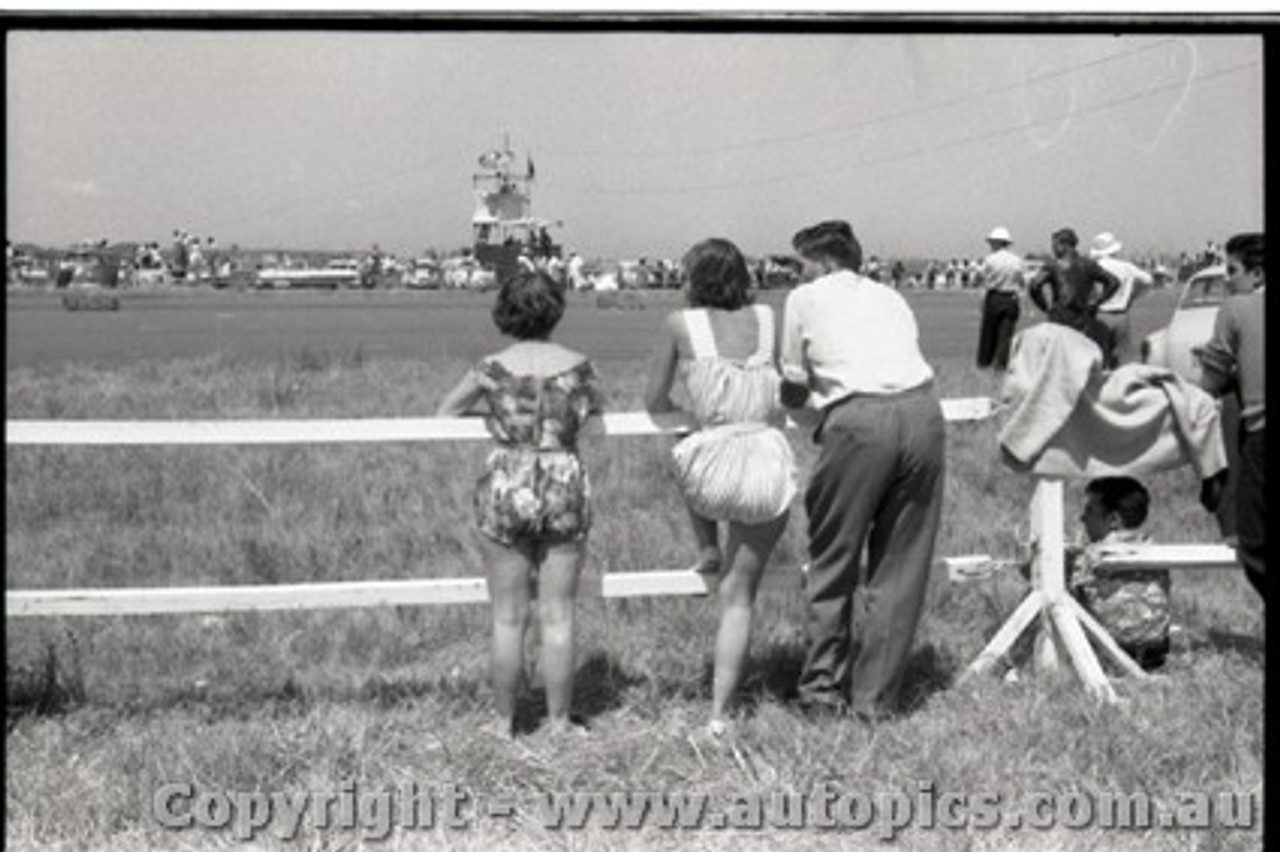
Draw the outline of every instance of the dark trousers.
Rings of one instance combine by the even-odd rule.
[[[1228,393],[1221,398],[1220,419],[1228,466],[1228,474],[1223,486],[1220,500],[1214,513],[1222,536],[1234,542],[1236,538],[1237,522],[1237,512],[1236,507],[1239,487],[1240,465],[1240,443],[1243,433],[1240,423],[1240,403],[1237,393]]]
[[[1017,293],[1005,291],[988,290],[984,298],[977,355],[977,367],[984,368],[992,366],[999,370],[1005,370],[1008,365],[1010,346],[1020,314],[1019,297]]]
[[[821,451],[804,498],[808,515],[810,568],[806,583],[808,649],[798,689],[802,703],[847,704],[862,716],[877,717],[893,711],[923,607],[941,513],[945,475],[945,425],[937,394],[932,385],[888,397],[862,396],[837,405],[827,414],[820,433]]]
[[[1250,582],[1265,602],[1265,538],[1266,520],[1265,497],[1265,430],[1249,431],[1242,430],[1239,450],[1240,456],[1237,484],[1236,517],[1238,541],[1237,556]]]
[[[1097,315],[1097,320],[1108,328],[1112,347],[1107,368],[1112,369],[1130,361],[1132,356],[1131,325],[1129,311],[1105,312],[1100,311]]]

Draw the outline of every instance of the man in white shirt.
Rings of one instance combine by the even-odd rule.
[[[1153,285],[1153,278],[1149,273],[1132,263],[1121,259],[1116,256],[1123,246],[1110,232],[1101,232],[1093,239],[1090,254],[1104,269],[1114,275],[1120,282],[1120,286],[1113,296],[1097,306],[1097,318],[1111,330],[1113,339],[1112,361],[1107,367],[1112,368],[1128,361],[1132,353],[1130,310],[1134,299]]]
[[[822,446],[806,492],[810,565],[806,582],[809,646],[799,684],[800,704],[807,710],[855,714],[870,721],[893,712],[923,606],[941,512],[945,473],[945,426],[931,368],[919,351],[917,322],[906,300],[892,288],[859,275],[862,251],[847,221],[827,221],[796,233],[792,244],[805,263],[805,277],[820,276],[794,289],[786,299],[781,352],[784,403],[795,409],[808,404],[822,416],[814,440]]]
[[[588,281],[584,273],[584,260],[577,252],[573,252],[570,256],[567,265],[568,276],[572,287],[575,291],[580,291],[586,289],[588,285]]]
[[[978,284],[986,289],[983,306],[976,366],[983,368],[993,367],[1001,371],[1007,369],[1011,342],[1020,314],[1020,295],[1024,285],[1024,261],[1008,248],[1013,242],[1009,231],[1003,227],[996,227],[985,237],[991,250],[978,268]]]

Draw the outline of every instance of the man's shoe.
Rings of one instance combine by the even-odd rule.
[[[843,700],[836,698],[817,698],[809,697],[799,699],[798,706],[801,712],[807,717],[816,719],[829,718],[842,718],[848,715],[850,711],[849,705]]]

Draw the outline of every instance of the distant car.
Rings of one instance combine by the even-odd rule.
[[[159,286],[167,283],[168,277],[166,270],[163,268],[147,267],[139,267],[134,270],[132,282],[134,286],[151,287]]]
[[[782,288],[795,286],[801,279],[803,272],[803,263],[797,258],[785,255],[766,255],[760,262],[758,266],[758,278],[757,285],[762,288]]]
[[[49,271],[46,266],[38,263],[32,258],[21,256],[14,259],[13,266],[15,282],[32,285],[40,285],[47,284],[50,278]]]
[[[417,258],[412,261],[409,267],[405,272],[403,280],[406,287],[417,289],[439,289],[443,283],[443,274],[437,261],[430,258]]]
[[[362,280],[362,263],[356,258],[336,258],[328,261],[325,265],[325,269],[339,274],[338,282],[339,286],[353,288],[361,286]]]
[[[1145,363],[1169,368],[1191,383],[1198,385],[1201,375],[1199,360],[1192,353],[1192,348],[1202,346],[1209,341],[1218,310],[1229,294],[1224,265],[1214,265],[1196,272],[1186,283],[1170,322],[1166,327],[1147,336],[1140,345],[1140,358]]]
[[[336,289],[341,286],[350,287],[359,286],[360,280],[358,271],[343,267],[328,267],[320,269],[308,268],[265,268],[257,270],[254,280],[254,288],[259,289]]]

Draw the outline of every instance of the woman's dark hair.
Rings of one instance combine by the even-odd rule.
[[[706,307],[735,310],[751,303],[750,287],[752,280],[745,258],[733,243],[725,239],[713,238],[696,243],[681,259],[689,285],[687,293],[688,304],[693,307]]]
[[[862,266],[862,249],[848,222],[841,220],[828,220],[799,231],[793,236],[792,243],[794,249],[800,256],[813,260],[828,259],[833,261],[843,268],[857,272]]]
[[[1086,493],[1095,496],[1104,513],[1116,512],[1127,530],[1137,528],[1145,521],[1148,514],[1150,499],[1148,490],[1138,481],[1130,477],[1117,476],[1092,479],[1086,486]]]
[[[1247,272],[1257,269],[1265,269],[1265,241],[1263,233],[1250,232],[1237,234],[1228,239],[1224,247],[1225,253],[1239,259]]]
[[[519,340],[541,339],[548,337],[562,317],[566,305],[562,288],[552,277],[542,270],[534,271],[520,271],[504,279],[499,290],[492,314],[495,325],[503,334]]]

